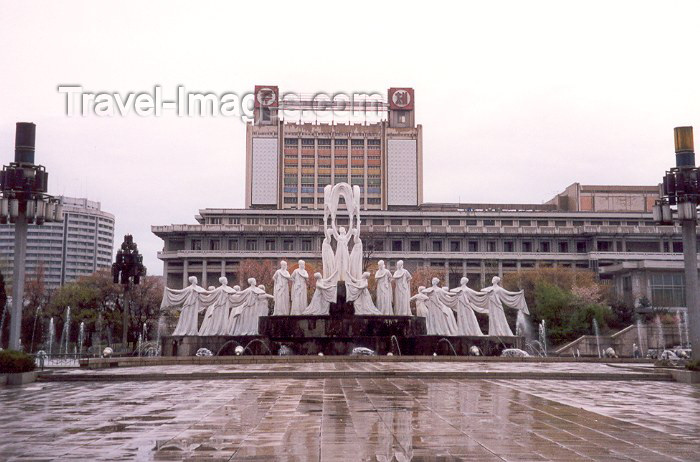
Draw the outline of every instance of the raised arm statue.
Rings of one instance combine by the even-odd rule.
[[[504,312],[504,306],[521,311],[525,314],[529,315],[529,311],[524,296],[524,291],[511,292],[506,290],[499,285],[501,279],[497,276],[492,278],[492,285],[482,290],[483,292],[487,292],[487,303],[489,315],[489,336],[513,336],[513,333],[508,324]]]
[[[163,298],[161,305],[161,310],[169,308],[181,307],[178,323],[172,335],[176,336],[193,335],[198,335],[198,313],[202,310],[199,295],[206,290],[197,285],[197,278],[191,275],[188,279],[190,285],[183,289],[175,289],[165,288]]]

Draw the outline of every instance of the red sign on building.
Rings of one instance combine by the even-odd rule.
[[[279,91],[277,86],[261,86],[255,85],[255,96],[254,107],[258,108],[263,107],[272,107],[276,108],[279,104]]]
[[[414,107],[414,90],[411,88],[390,88],[388,91],[388,96],[389,108],[392,110],[412,110]]]

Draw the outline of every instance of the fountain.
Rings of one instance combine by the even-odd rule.
[[[64,315],[64,324],[59,344],[59,354],[69,354],[68,348],[69,344],[70,324],[70,306],[67,306]],[[65,351],[63,349],[65,344]]]
[[[141,355],[141,350],[143,338],[141,333],[139,333],[137,343],[137,353],[140,358]]]
[[[36,310],[34,320],[32,332],[32,337],[30,349],[30,353],[33,352],[35,337],[36,326],[39,313],[41,309],[41,305],[39,305]]]
[[[686,341],[687,343],[686,348],[691,348],[691,344],[689,339],[688,324],[688,315],[687,308],[683,313],[684,328]]]
[[[392,349],[395,344],[397,351],[398,355],[401,356],[401,350],[399,345],[398,338],[397,339],[396,335],[392,335],[390,339],[390,340],[392,343]]]
[[[457,356],[456,350],[455,349],[451,342],[446,338],[445,339],[444,337],[440,339],[437,344],[439,346],[442,342],[446,342],[451,350],[454,356]]]
[[[656,329],[656,337],[657,349],[661,351],[665,350],[665,343],[663,330],[663,326],[659,315],[657,314],[655,317],[654,322]]]
[[[48,353],[48,358],[50,358],[52,354],[53,345],[55,340],[55,328],[54,319],[55,318],[51,317],[49,323],[47,339],[48,337],[48,347],[47,345]]]
[[[539,341],[542,347],[543,352],[545,357],[547,356],[547,350],[546,331],[546,327],[545,320],[543,319],[540,324],[538,329],[539,337]]]
[[[676,323],[679,337],[679,342],[680,348],[683,348],[684,343],[683,342],[683,336],[682,323],[680,313],[681,312],[677,311],[675,313],[674,319]]]
[[[464,277],[459,288],[440,287],[437,277],[431,281],[432,286],[421,290],[423,310],[419,316],[412,315],[410,307],[411,293],[410,274],[398,260],[393,275],[381,264],[374,277],[385,280],[372,295],[368,282],[371,273],[364,271],[360,219],[360,187],[340,183],[324,187],[323,243],[320,254],[322,265],[315,274],[306,270],[302,260],[290,276],[286,262],[282,261],[273,276],[272,296],[252,277],[238,276],[249,285],[242,289],[229,287],[226,278],[219,279],[220,286],[208,291],[199,285],[196,277],[188,276],[189,286],[179,289],[165,288],[161,309],[178,309],[180,313],[172,335],[161,335],[160,321],[156,340],[166,356],[190,356],[203,347],[221,354],[232,354],[231,345],[243,348],[242,344],[254,340],[274,352],[291,352],[298,355],[347,355],[361,346],[382,355],[387,354],[428,355],[438,350],[443,354],[468,355],[473,345],[484,355],[494,355],[507,348],[522,347],[522,334],[532,338],[531,328],[524,315],[529,314],[523,291],[510,292],[499,285],[499,277],[492,278],[492,285],[475,292],[466,286],[468,279]],[[472,305],[478,299],[482,312],[496,319],[489,323],[489,335],[482,335]],[[514,335],[503,312],[504,306],[518,311]],[[311,275],[316,281],[314,294],[310,302],[305,295]],[[540,326],[540,344],[546,343],[546,327],[543,322]],[[268,299],[275,300],[273,314],[268,311]],[[199,322],[198,313],[205,311],[205,322]],[[395,278],[395,289],[385,283]],[[456,320],[449,308],[459,313]],[[346,212],[349,216],[340,218],[336,215]],[[145,327],[140,338],[146,339]],[[290,297],[290,280],[294,280]]]
[[[145,321],[142,326],[142,330],[141,334],[144,342],[148,340],[147,333],[147,325]]]
[[[598,359],[602,357],[600,346],[600,336],[599,327],[597,321],[598,320],[594,317],[592,321],[593,329],[596,341],[597,351],[598,355]]]
[[[79,357],[83,356],[82,355],[82,351],[84,339],[85,331],[85,325],[84,321],[81,321],[79,328],[78,342],[77,351]]]
[[[156,342],[158,350],[157,352],[157,356],[161,356],[161,338],[162,332],[164,328],[164,318],[161,314],[161,316],[159,316],[158,322],[156,330]]]
[[[644,357],[645,355],[643,346],[642,341],[642,322],[640,318],[637,318],[636,323],[638,342],[638,346],[641,356]]]

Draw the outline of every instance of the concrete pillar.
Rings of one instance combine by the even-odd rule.
[[[208,287],[207,278],[207,260],[203,260],[202,263],[202,273],[200,285],[205,288]]]
[[[186,258],[183,262],[182,284],[183,288],[188,286],[188,275],[189,277],[188,270],[188,261]]]
[[[698,304],[698,290],[699,286],[697,265],[698,259],[696,249],[697,247],[696,220],[682,220],[684,260],[685,267],[686,305],[688,314],[689,332],[689,340],[691,344],[695,346],[692,351],[692,356],[694,360],[700,359],[700,325],[700,307]]]
[[[24,305],[25,261],[26,257],[27,232],[28,228],[26,214],[21,205],[14,229],[15,233],[13,270],[12,293],[13,298],[10,325],[10,336],[8,346],[10,350],[20,350],[20,339],[22,312]]]

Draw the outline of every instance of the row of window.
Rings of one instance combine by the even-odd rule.
[[[391,240],[387,247],[384,240],[375,240],[365,245],[369,250],[382,251],[389,250],[393,252],[422,252],[426,251],[437,252],[515,252],[530,253],[534,252],[545,253],[586,253],[592,250],[603,252],[631,252],[642,251],[657,252],[661,251],[678,253],[682,251],[682,242],[663,242],[660,249],[658,241],[633,241],[628,243],[624,249],[621,241],[598,240],[592,245],[585,241],[577,241],[573,243],[566,241],[555,241],[541,240],[536,242],[528,240],[517,241],[511,240],[502,241],[490,240],[485,241],[471,240],[464,242],[460,240],[433,240],[424,245],[422,240],[411,240],[407,242],[400,240]],[[206,249],[212,251],[222,250],[222,240],[214,239],[208,241]],[[278,250],[275,239],[266,239],[264,247],[259,250],[271,251]],[[204,250],[202,239],[192,239],[190,243],[190,250]],[[257,240],[246,240],[245,251],[251,251],[258,250]],[[294,239],[285,239],[282,243],[282,250],[294,250]],[[234,251],[239,250],[239,239],[230,239],[228,243],[228,250]],[[312,250],[312,240],[304,240],[308,245],[302,244],[302,250]],[[338,225],[347,225],[347,220],[338,220]],[[638,249],[636,244],[646,246],[642,250]]]
[[[562,227],[571,226],[578,227],[587,225],[596,226],[655,226],[654,221],[588,220],[550,220],[474,219],[403,219],[399,218],[393,219],[374,218],[366,220],[365,224],[401,226],[407,225],[412,226],[496,226],[543,227]],[[206,219],[208,224],[241,224],[241,217],[211,217]],[[368,193],[380,193],[381,178],[373,176],[368,176]],[[248,224],[261,224],[263,219],[250,217],[246,219]],[[289,183],[285,176],[285,183],[291,187],[296,184],[297,176],[289,176]],[[285,218],[282,220],[291,220],[287,224],[295,224],[295,218]],[[307,224],[313,224],[313,218],[303,219],[301,224],[305,224],[303,220],[309,220]],[[271,218],[264,218],[266,224],[277,224],[275,222],[266,223]],[[307,186],[302,180],[302,187]],[[378,199],[375,203],[381,203]],[[295,200],[288,203],[296,203]],[[310,183],[308,187],[313,187]]]
[[[319,147],[320,146],[331,146],[332,142],[336,146],[348,146],[348,138],[336,138],[332,140],[329,138],[301,138],[301,145],[304,147],[313,147],[316,140]],[[285,147],[294,147],[299,145],[299,138],[285,138],[284,143]],[[365,139],[350,138],[351,146],[361,147],[365,145]],[[367,146],[381,146],[381,139],[367,139]]]

